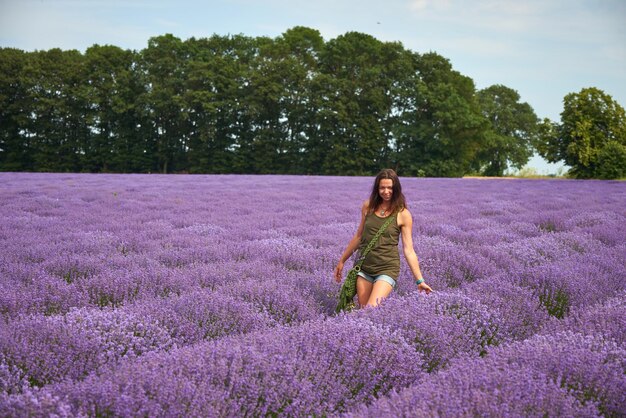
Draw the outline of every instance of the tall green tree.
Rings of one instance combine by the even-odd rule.
[[[318,30],[302,27],[295,27],[288,30],[277,39],[276,46],[280,54],[277,58],[281,63],[281,71],[283,90],[283,97],[280,103],[282,128],[284,135],[283,160],[285,165],[284,172],[288,173],[311,172],[320,167],[307,166],[307,155],[309,151],[311,136],[317,132],[314,128],[316,111],[314,103],[313,82],[319,75],[319,55],[324,45],[324,41]]]
[[[244,112],[250,125],[250,134],[239,148],[240,155],[245,158],[240,161],[248,163],[248,172],[263,173],[296,173],[306,171],[306,157],[310,140],[312,117],[314,113],[312,95],[313,82],[319,73],[318,66],[318,57],[324,41],[318,31],[302,27],[294,27],[275,39],[263,38],[256,38],[256,49],[251,66],[249,82],[242,90],[245,94],[245,107]]]
[[[444,177],[461,176],[469,171],[472,163],[485,140],[486,123],[477,100],[473,81],[454,70],[448,60],[434,52],[422,55],[414,54],[414,67],[416,74],[413,97],[408,101],[410,105],[401,117],[405,129],[400,130],[396,146],[397,163],[400,171],[406,175],[415,175]]]
[[[258,53],[255,39],[241,35],[227,36],[214,35],[209,38],[191,39],[186,42],[189,55],[184,88],[184,101],[188,114],[188,137],[187,158],[190,172],[229,173],[252,172],[254,164],[251,162],[254,155],[249,146],[253,129],[251,120],[249,99],[253,61]]]
[[[137,62],[136,53],[113,46],[104,46],[94,45],[85,51],[85,92],[89,105],[89,115],[90,134],[87,140],[84,161],[84,168],[89,171],[105,171],[123,172],[146,171],[150,168],[144,152],[146,145],[140,129],[142,112],[137,100],[145,93],[145,88],[139,77],[140,73],[134,70]]]
[[[401,59],[401,54],[388,53],[390,49],[401,49],[400,44],[389,45],[377,40],[369,35],[356,32],[350,32],[328,42],[320,55],[320,69],[328,83],[318,91],[322,101],[318,122],[323,140],[313,144],[325,152],[322,170],[323,174],[339,174],[360,175],[377,171],[386,161],[389,137],[385,122],[391,112],[393,101],[391,95],[393,79],[389,74],[397,59]]]
[[[33,144],[33,168],[38,171],[81,171],[85,139],[89,134],[86,112],[88,106],[83,93],[84,84],[82,79],[83,57],[77,50],[65,51],[56,48],[48,51],[38,51],[33,54],[26,72],[32,81],[32,106],[28,115],[28,141]]]
[[[265,37],[257,38],[251,38],[240,37],[234,38],[236,42],[237,60],[237,70],[236,74],[237,88],[230,97],[232,112],[229,119],[231,122],[230,135],[232,142],[230,149],[234,151],[233,166],[231,171],[237,173],[258,173],[265,170],[263,151],[263,135],[258,134],[261,121],[258,103],[259,97],[263,97],[263,93],[255,91],[260,78],[257,72],[257,67],[261,64],[261,46],[271,41]]]
[[[485,137],[486,141],[476,156],[476,162],[482,174],[490,176],[502,176],[509,166],[520,169],[526,164],[533,153],[533,147],[538,131],[538,119],[531,106],[527,103],[520,103],[520,95],[514,90],[502,85],[493,85],[478,92],[477,97],[483,114],[490,124]]]
[[[90,47],[85,54],[57,49],[29,53],[5,49],[0,52],[0,168],[16,170],[230,173],[285,173],[367,175],[385,166],[393,166],[403,175],[458,176],[482,168],[486,174],[501,174],[504,166],[522,164],[528,153],[527,141],[531,134],[533,113],[512,90],[496,85],[477,94],[472,80],[453,70],[448,60],[434,53],[420,55],[404,49],[399,42],[382,42],[365,33],[349,32],[325,43],[317,30],[297,26],[276,37],[217,36],[183,41],[170,34],[151,38],[146,48],[138,53],[107,45]],[[596,155],[598,164],[614,168],[595,173],[599,176],[613,176],[621,170],[622,143],[614,139]],[[541,138],[562,130],[560,126],[543,123]],[[557,145],[545,143],[544,149],[558,149]]]
[[[0,170],[7,171],[33,170],[32,151],[32,145],[29,141],[28,119],[31,109],[32,100],[29,95],[32,90],[29,78],[25,70],[28,64],[29,55],[20,50],[12,48],[0,48]]]
[[[564,108],[561,114],[561,123],[557,124],[545,119],[542,126],[542,133],[537,143],[537,148],[540,154],[550,162],[564,162],[571,167],[569,174],[576,178],[615,178],[626,177],[626,164],[623,157],[626,153],[626,117],[624,108],[609,95],[596,88],[584,88],[580,92],[567,94],[564,99]]]
[[[286,56],[286,51],[281,45],[278,39],[262,38],[257,38],[258,46],[258,52],[253,63],[254,70],[251,74],[250,84],[246,90],[249,115],[253,122],[251,144],[252,155],[249,160],[253,164],[252,172],[265,174],[274,173],[281,173],[288,164],[288,154],[289,148],[284,101],[287,94],[285,80],[290,79],[290,66]]]
[[[165,173],[180,171],[186,169],[186,153],[189,137],[189,110],[185,106],[184,96],[185,92],[185,82],[187,75],[188,53],[186,46],[180,39],[170,34],[150,38],[147,48],[141,51],[141,71],[145,72],[147,91],[143,99],[149,131],[150,152],[154,157],[155,168],[160,172]]]

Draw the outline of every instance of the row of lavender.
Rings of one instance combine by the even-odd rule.
[[[6,397],[4,407],[14,415],[56,415],[154,416],[331,415],[346,412],[356,416],[591,416],[622,416],[624,405],[624,346],[616,341],[624,331],[615,326],[599,333],[583,327],[584,332],[574,332],[555,326],[526,340],[490,348],[482,359],[478,354],[492,329],[488,314],[460,295],[440,294],[427,300],[423,297],[396,298],[381,308],[323,320],[308,321],[303,324],[219,339],[169,351],[154,352],[89,375],[83,379],[48,385],[41,390],[25,389],[21,394]],[[602,308],[585,312],[584,318],[568,325],[587,323],[597,326],[606,323],[608,314],[613,322],[624,315],[625,306],[622,298],[609,301]],[[442,358],[457,356],[450,364],[430,371],[435,357]],[[397,321],[389,318],[399,312],[406,314]]]
[[[0,267],[3,280],[0,379],[3,407],[16,413],[148,415],[329,414],[354,410],[360,403],[373,404],[359,414],[397,413],[415,409],[447,415],[489,413],[488,405],[509,405],[512,414],[537,412],[616,415],[624,408],[624,303],[625,275],[624,206],[626,191],[621,183],[452,180],[405,180],[404,186],[415,220],[414,241],[424,272],[437,293],[426,298],[416,297],[405,267],[398,291],[382,309],[329,319],[338,286],[330,281],[330,270],[356,226],[359,201],[367,195],[371,179],[302,177],[18,175],[4,174],[1,203],[4,216],[0,232],[6,255]],[[530,376],[535,385],[518,400],[517,376]],[[454,391],[447,382],[460,378],[465,383]],[[564,355],[577,359],[564,366],[558,359]],[[530,360],[512,365],[520,352]]]

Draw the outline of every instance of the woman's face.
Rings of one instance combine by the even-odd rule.
[[[392,197],[393,193],[393,180],[391,179],[381,179],[379,183],[378,191],[381,198],[385,201],[390,201]]]

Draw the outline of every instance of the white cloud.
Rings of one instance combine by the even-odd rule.
[[[154,22],[158,27],[173,28],[177,28],[183,26],[180,22],[169,19],[161,18],[156,18],[155,20],[154,18]]]
[[[446,0],[441,2],[432,0],[413,0],[409,5],[409,9],[413,12],[415,18],[477,29],[484,31],[488,30],[502,32],[518,32],[531,29],[539,24],[542,16],[546,10],[545,2],[537,0],[524,1],[502,0],[476,0],[471,2],[460,0]]]
[[[484,57],[497,55],[502,57],[507,56],[511,57],[515,56],[519,56],[519,52],[514,48],[512,48],[510,43],[499,39],[484,37],[459,37],[433,41],[435,45],[443,50],[448,51],[462,52]]]
[[[431,10],[445,10],[449,8],[451,1],[449,0],[439,0],[441,1],[433,0],[413,0],[409,2],[409,7],[411,11],[418,12],[425,12]]]
[[[58,47],[65,49],[76,49],[83,50],[96,43],[101,44],[112,44],[130,48],[139,49],[145,46],[149,37],[153,35],[145,26],[129,24],[122,19],[115,19],[105,15],[110,3],[97,1],[84,3],[80,5],[76,2],[70,1],[51,2],[37,1],[14,2],[9,10],[3,9],[8,12],[2,19],[0,36],[3,43],[26,50],[47,49]]]

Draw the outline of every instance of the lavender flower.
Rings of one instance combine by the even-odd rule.
[[[538,336],[525,341],[490,350],[488,356],[483,359],[470,358],[460,359],[448,369],[429,376],[417,385],[376,401],[371,407],[358,409],[356,416],[477,416],[620,416],[626,406],[624,367],[626,352],[613,343],[607,343],[600,339],[573,333],[561,333],[553,336]]]
[[[149,416],[329,415],[522,416],[623,416],[626,267],[626,190],[620,182],[588,181],[500,181],[461,179],[403,179],[403,189],[414,220],[413,239],[423,273],[435,292],[427,296],[415,293],[413,278],[403,259],[397,289],[381,306],[335,317],[334,308],[339,287],[331,278],[335,262],[358,227],[360,202],[370,193],[371,177],[102,175],[78,174],[0,173],[2,218],[0,228],[0,416],[144,415]]]
[[[420,368],[421,356],[400,337],[368,322],[352,317],[345,316],[330,320],[317,320],[294,327],[274,329],[197,345],[171,352],[144,356],[140,361],[125,364],[115,370],[92,376],[81,383],[59,385],[56,389],[77,413],[94,414],[169,416],[174,415],[216,416],[237,415],[285,415],[289,416],[320,415],[346,410],[385,394],[393,387],[403,387],[418,381],[422,375]],[[403,363],[410,367],[397,367]]]
[[[455,358],[461,356],[471,357],[484,355],[488,347],[499,344],[501,339],[500,334],[501,320],[485,306],[460,294],[439,292],[426,296],[415,293],[399,298],[392,298],[386,301],[377,309],[367,309],[358,313],[399,333],[423,355],[425,360],[423,366],[425,371],[434,372],[446,367]]]
[[[66,315],[49,317],[37,316],[28,317],[12,322],[11,327],[6,326],[1,329],[0,352],[3,357],[3,363],[13,369],[18,368],[25,376],[31,385],[39,387],[66,379],[77,380],[83,378],[91,372],[99,369],[106,364],[115,363],[124,358],[133,358],[154,350],[167,350],[172,348],[174,343],[168,333],[155,322],[138,317],[127,310],[101,310],[84,308],[72,310]]]

